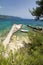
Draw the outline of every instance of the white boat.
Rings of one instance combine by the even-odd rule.
[[[21,32],[28,32],[28,30],[25,30],[21,29]]]

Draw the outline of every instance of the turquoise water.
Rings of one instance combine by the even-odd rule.
[[[0,32],[1,34],[0,35],[4,33],[9,31],[11,28],[13,24],[23,24],[23,25],[22,29],[26,29],[27,31],[28,27],[25,25],[37,26],[42,27],[43,29],[43,21],[37,21],[30,19],[26,19],[18,20],[14,21],[16,20],[7,20],[3,19],[5,20],[1,19],[0,22]]]

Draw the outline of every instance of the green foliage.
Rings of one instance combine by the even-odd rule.
[[[30,11],[30,13],[34,16],[36,16],[36,19],[40,19],[38,18],[43,17],[43,0],[37,0],[36,3],[38,5],[35,10],[33,7],[33,11]]]
[[[38,46],[43,44],[43,34],[39,32],[30,32],[28,35],[30,39],[35,46],[37,45]]]
[[[21,48],[17,51],[15,51],[13,55],[12,50],[9,52],[9,57],[7,58],[4,57],[5,50],[6,50],[1,42],[0,47],[0,65],[43,65],[43,34],[42,34],[39,32],[32,32],[32,31],[28,33],[28,35],[31,41],[32,42],[27,44],[25,43],[23,48]]]

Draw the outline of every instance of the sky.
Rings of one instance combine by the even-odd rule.
[[[28,18],[30,19],[33,18],[33,17],[29,11],[30,10],[35,7],[36,7],[36,3],[34,2],[37,0],[0,0],[0,15],[4,15],[15,16],[25,18],[29,19]]]

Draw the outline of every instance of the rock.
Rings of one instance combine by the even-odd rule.
[[[21,29],[22,25],[23,24],[16,25],[18,24],[14,24],[11,29],[6,38],[3,42],[4,46],[7,47],[5,46],[9,43],[12,36],[14,32],[16,32]]]

